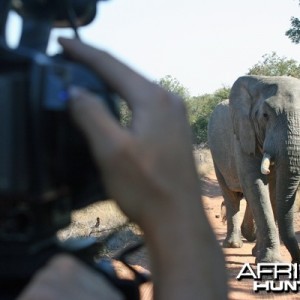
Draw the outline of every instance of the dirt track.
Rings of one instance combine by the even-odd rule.
[[[224,249],[224,253],[226,259],[229,278],[230,291],[229,298],[233,300],[256,299],[300,299],[300,295],[292,293],[286,294],[262,293],[261,291],[259,294],[252,292],[253,281],[249,279],[245,279],[237,282],[236,277],[245,263],[249,263],[254,264],[254,258],[251,254],[251,251],[255,244],[244,240],[244,244],[242,248],[236,249]],[[204,206],[212,226],[217,236],[218,241],[219,241],[221,245],[226,236],[226,224],[223,224],[220,217],[220,210],[221,202],[223,201],[217,181],[213,172],[212,172],[203,178],[203,188],[204,198],[203,196]],[[294,214],[294,223],[298,241],[300,241],[300,212]],[[285,247],[281,244],[281,253],[285,262],[290,262],[291,258]],[[241,206],[244,210],[244,205]]]
[[[285,300],[300,299],[300,295],[292,293],[284,294],[269,293],[263,292],[256,293],[252,292],[253,281],[249,279],[245,279],[237,282],[236,277],[245,263],[250,263],[254,265],[254,258],[251,254],[251,251],[255,244],[244,240],[244,244],[242,248],[236,249],[224,249],[225,258],[226,258],[230,290],[229,299],[234,300],[261,299],[276,299]],[[221,202],[223,201],[217,181],[213,172],[212,172],[203,178],[203,197],[204,207],[218,240],[221,245],[226,235],[226,224],[223,224],[221,220],[220,213]],[[138,255],[133,259],[132,263],[147,268],[147,257],[144,255]],[[298,242],[300,241],[300,213],[295,213],[295,230],[297,234]],[[151,285],[147,285],[142,288],[143,299],[151,299]],[[290,262],[290,255],[282,244],[281,246],[281,253],[285,262]],[[242,203],[242,211],[244,208],[246,203]]]

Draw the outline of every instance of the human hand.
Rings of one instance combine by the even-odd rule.
[[[183,101],[178,97],[144,78],[105,52],[90,47],[77,40],[60,39],[63,49],[76,60],[92,68],[107,85],[127,102],[132,112],[132,123],[130,128],[122,128],[112,116],[96,95],[78,88],[72,88],[70,108],[73,118],[88,140],[96,162],[101,170],[102,178],[108,191],[128,217],[143,229],[149,250],[155,299],[227,299],[226,275],[223,256],[206,216],[201,201],[201,190],[194,162],[190,130]]]
[[[87,46],[76,40],[61,39],[60,41],[66,52],[74,58],[92,68],[104,81],[128,103],[133,114],[132,125],[130,129],[125,129],[120,126],[97,97],[86,91],[79,89],[73,90],[71,108],[72,114],[77,124],[84,132],[88,139],[109,193],[117,202],[130,219],[138,223],[143,229],[147,230],[148,224],[152,224],[153,220],[164,214],[167,218],[174,201],[184,209],[187,195],[198,201],[200,197],[199,183],[193,159],[191,138],[184,105],[181,99],[142,77],[106,53]]]
[[[19,297],[18,300],[62,300],[83,300],[97,300],[102,299],[119,300],[123,298],[119,291],[112,287],[105,278],[71,256],[63,255],[59,255],[54,258],[43,268],[36,274],[30,283]]]

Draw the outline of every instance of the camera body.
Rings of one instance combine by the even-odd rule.
[[[54,218],[53,222],[47,224],[48,231],[54,232],[68,224],[71,209],[82,207],[95,201],[108,198],[101,183],[100,175],[94,163],[85,138],[72,122],[68,112],[68,89],[71,85],[80,86],[98,94],[100,99],[104,102],[115,117],[119,118],[117,98],[112,94],[107,86],[92,71],[60,54],[50,57],[36,47],[49,38],[51,27],[56,20],[55,10],[59,12],[57,17],[60,23],[64,23],[63,18],[62,2],[72,4],[72,1],[53,1],[23,0],[23,6],[20,12],[24,19],[23,31],[20,44],[15,50],[8,47],[4,38],[0,39],[0,208],[0,220],[2,224],[0,228],[0,238],[18,239],[20,234],[19,225],[13,228],[10,215],[16,220],[17,210],[22,211],[22,227],[32,227],[22,232],[30,232],[34,229],[41,230],[40,226],[32,226],[32,216],[24,216],[24,210],[32,210],[28,206],[40,207],[51,206],[54,210],[57,205],[61,212],[55,214],[63,214],[61,207],[65,207],[67,217],[61,218]],[[94,17],[96,8],[96,0],[78,1],[73,2],[84,11],[90,11]],[[41,10],[40,5],[44,5],[48,15],[41,20],[37,12]],[[7,0],[7,12],[11,7]],[[88,9],[81,8],[84,2]],[[91,17],[87,15],[89,22]]]
[[[42,53],[26,50],[11,50],[0,47],[0,182],[0,206],[4,204],[10,206],[9,202],[20,203],[24,206],[34,203],[40,205],[49,202],[62,202],[71,209],[82,207],[89,203],[106,198],[104,189],[100,182],[99,173],[91,156],[86,140],[72,122],[68,112],[68,86],[77,85],[85,88],[99,95],[106,103],[112,113],[118,118],[118,106],[115,98],[97,76],[83,66],[65,59],[61,56],[49,57]],[[53,231],[66,225],[57,223],[50,226]],[[0,228],[0,237],[4,232]],[[8,235],[12,237],[12,231]]]
[[[85,88],[99,95],[99,101],[104,101],[112,115],[119,119],[119,111],[117,98],[101,80],[98,76],[84,66],[74,62],[62,54],[50,57],[45,52],[51,29],[54,25],[60,27],[68,26],[72,23],[86,24],[92,20],[95,14],[97,0],[50,0],[46,1],[32,0],[13,1],[9,0],[0,0],[0,283],[0,290],[7,289],[8,293],[18,291],[17,285],[22,288],[36,270],[52,255],[62,249],[55,244],[56,232],[70,223],[71,211],[107,197],[99,172],[95,165],[85,138],[73,123],[68,111],[68,88],[73,85]],[[13,8],[23,17],[23,29],[19,46],[13,49],[8,46],[4,34],[4,29],[9,11]],[[74,20],[68,16],[80,11],[84,13]],[[22,6],[14,7],[11,2],[15,2]]]

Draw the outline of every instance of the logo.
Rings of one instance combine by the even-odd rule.
[[[236,279],[240,281],[244,279],[253,279],[253,291],[257,293],[261,291],[271,292],[278,293],[287,293],[291,292],[296,293],[300,291],[300,276],[299,265],[296,263],[259,263],[255,266],[251,266],[250,263],[245,263],[241,269]]]

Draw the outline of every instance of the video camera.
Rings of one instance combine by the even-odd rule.
[[[69,224],[72,209],[79,208],[96,201],[106,199],[107,197],[85,139],[73,123],[68,113],[68,86],[78,85],[98,94],[115,117],[119,118],[118,102],[107,86],[90,70],[81,65],[70,60],[64,53],[50,57],[45,53],[52,27],[73,27],[75,32],[77,27],[90,23],[96,16],[97,0],[0,0],[0,299],[14,299],[27,283],[38,268],[40,268],[53,254],[67,250],[56,241],[56,232]],[[13,49],[8,46],[5,33],[8,16],[12,9],[21,16],[23,23],[19,46]]]

